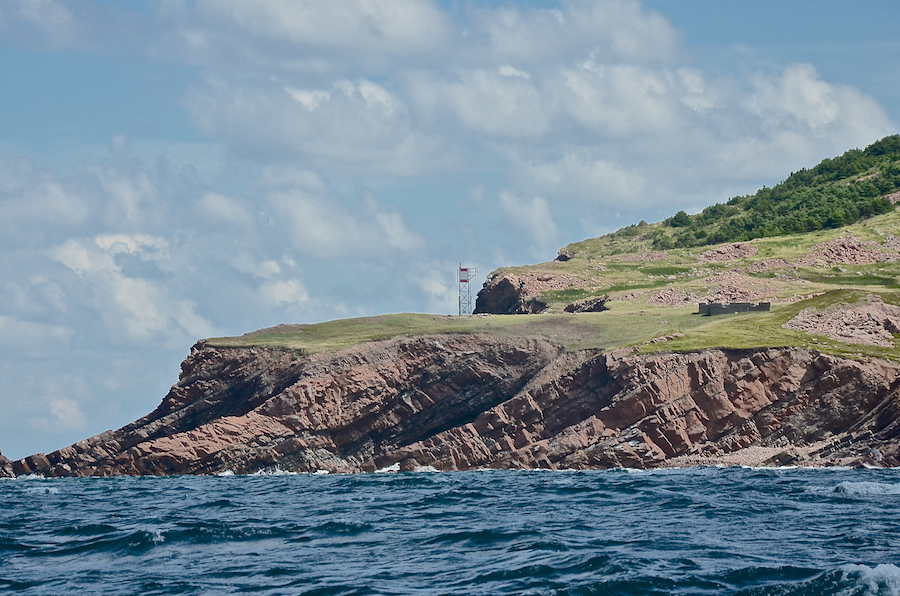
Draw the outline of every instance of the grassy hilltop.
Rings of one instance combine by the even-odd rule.
[[[895,135],[794,174],[775,187],[709,207],[695,216],[680,212],[661,222],[635,224],[607,235],[563,247],[557,260],[529,266],[501,268],[493,273],[488,282],[508,278],[544,307],[542,314],[462,317],[418,314],[394,314],[309,325],[284,325],[236,337],[208,339],[209,345],[274,347],[311,353],[337,350],[363,341],[408,335],[456,332],[545,337],[571,349],[631,347],[640,353],[713,347],[750,348],[782,346],[812,347],[821,351],[858,358],[877,357],[900,361],[900,347],[861,344],[819,331],[786,328],[782,326],[801,313],[841,312],[879,302],[900,307],[900,188],[900,136]],[[698,302],[707,301],[772,302],[771,311],[706,317],[696,314]],[[608,295],[607,312],[568,314],[563,309],[576,301]],[[900,331],[886,322],[890,333]]]

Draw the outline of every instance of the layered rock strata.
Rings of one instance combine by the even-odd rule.
[[[181,378],[153,413],[117,431],[110,431],[49,454],[0,463],[0,475],[38,473],[50,476],[243,473],[265,470],[356,472],[388,468],[414,470],[427,465],[440,470],[465,470],[485,467],[568,469],[623,467],[646,468],[717,463],[900,466],[900,366],[885,361],[857,362],[804,349],[712,350],[641,357],[626,350],[607,354],[591,351],[569,353],[546,341],[463,335],[440,335],[370,342],[329,355],[302,356],[291,352],[253,348],[214,348],[199,342],[182,365]]]

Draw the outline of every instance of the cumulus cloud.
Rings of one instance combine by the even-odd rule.
[[[399,55],[432,51],[440,46],[452,34],[446,16],[433,2],[422,0],[350,0],[339,2],[320,2],[316,0],[265,0],[249,3],[239,0],[199,0],[196,7],[202,16],[225,20],[253,35],[266,39],[282,41],[290,44]]]
[[[413,86],[411,91],[421,107],[429,112],[443,109],[450,112],[467,128],[479,135],[507,137],[536,137],[547,131],[550,121],[549,100],[528,77],[512,75],[510,69],[505,71],[476,69],[460,71],[454,78],[439,78],[429,75],[417,74],[410,78]]]
[[[405,176],[434,170],[453,161],[456,157],[433,136],[415,128],[404,101],[386,88],[366,79],[354,80],[340,79],[323,88],[301,88],[294,85],[260,84],[252,86],[217,78],[194,87],[187,99],[187,107],[198,125],[209,133],[224,139],[245,156],[284,163],[300,156],[318,168]]]
[[[309,297],[305,287],[301,281],[294,279],[289,279],[265,283],[259,288],[258,292],[263,301],[269,305],[274,307],[278,307],[288,305],[302,305],[308,301]]]
[[[764,130],[772,134],[778,134],[786,131],[809,138],[827,139],[834,143],[852,143],[860,138],[875,138],[885,133],[888,119],[883,109],[874,99],[849,86],[831,84],[822,80],[814,66],[809,64],[791,64],[777,77],[758,75],[754,80],[755,91],[745,101],[747,110],[761,119]]]
[[[197,210],[204,219],[211,222],[233,225],[245,229],[252,226],[254,222],[254,218],[251,214],[248,206],[238,199],[212,191],[206,191],[197,203]]]
[[[644,195],[644,191],[648,185],[641,172],[634,169],[628,169],[610,159],[597,154],[590,148],[570,148],[558,159],[542,159],[531,161],[515,152],[510,157],[517,179],[527,181],[528,185],[542,192],[563,194],[569,199],[599,203],[611,203],[619,201],[627,201],[637,205],[648,202]]]
[[[540,197],[535,197],[529,201],[520,199],[507,190],[499,192],[499,203],[506,216],[518,227],[529,234],[535,244],[540,248],[545,248],[551,245],[555,241],[558,232],[557,227],[553,220],[547,201]]]
[[[455,314],[458,310],[458,289],[456,275],[458,264],[439,260],[431,260],[427,261],[418,261],[411,263],[405,275],[405,281],[409,286],[424,294],[427,301],[427,312],[433,312]]]
[[[181,340],[185,335],[192,337],[206,337],[214,333],[214,326],[197,312],[193,301],[170,297],[165,285],[149,279],[127,276],[115,259],[116,254],[125,252],[130,254],[147,255],[152,259],[167,248],[166,240],[142,236],[99,236],[92,242],[72,239],[48,251],[48,256],[75,272],[86,285],[92,298],[92,305],[102,317],[111,338],[118,341],[141,342],[157,339],[165,341]]]
[[[29,425],[41,431],[53,433],[80,430],[87,426],[87,419],[78,401],[68,397],[58,396],[43,399],[41,404],[40,411],[44,416],[28,418]]]
[[[95,167],[92,171],[107,197],[104,221],[108,226],[116,228],[133,229],[146,225],[156,223],[161,217],[157,188],[150,179],[148,174],[145,170],[130,171],[109,167]]]
[[[270,194],[269,203],[280,217],[287,223],[289,236],[295,248],[303,254],[320,258],[339,258],[382,255],[392,250],[407,252],[423,245],[422,238],[408,228],[399,212],[382,210],[374,200],[369,200],[361,217],[353,214],[338,200],[330,196],[311,193],[301,188],[275,190]]]
[[[630,64],[598,65],[589,60],[579,69],[564,69],[565,96],[569,114],[578,122],[594,130],[601,135],[618,139],[641,135],[666,136],[678,121],[678,103],[664,72]]]
[[[0,244],[21,246],[38,244],[49,235],[77,231],[89,220],[93,210],[94,201],[85,187],[76,181],[63,181],[52,172],[39,169],[29,159],[8,157],[0,153]]]
[[[470,19],[472,31],[466,36],[476,42],[472,52],[487,49],[492,59],[534,63],[564,61],[582,54],[586,48],[593,51],[604,60],[629,62],[670,61],[677,55],[681,36],[662,15],[644,9],[640,2],[634,0],[580,1],[563,2],[559,9],[537,9],[523,10],[509,5],[494,9],[489,8],[473,9]]]

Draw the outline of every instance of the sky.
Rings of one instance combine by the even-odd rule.
[[[560,247],[644,220],[655,221],[774,185],[794,171],[900,131],[900,4],[891,0],[845,1],[599,0],[592,1],[274,0],[133,0],[3,0],[0,10],[0,448],[10,459],[54,450],[136,419],[155,408],[178,377],[180,362],[200,338],[236,335],[281,323],[307,323],[392,312],[456,313],[456,265],[477,266],[480,280],[496,267],[550,261]]]

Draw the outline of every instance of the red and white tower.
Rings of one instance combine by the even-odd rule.
[[[473,310],[473,304],[470,283],[477,273],[477,269],[473,267],[464,268],[460,263],[458,270],[459,298],[459,315],[471,315]]]

